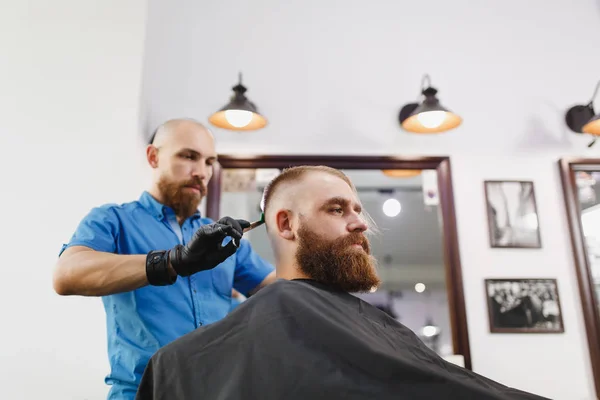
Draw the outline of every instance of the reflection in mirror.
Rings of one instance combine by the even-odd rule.
[[[453,355],[452,336],[443,249],[442,226],[442,216],[440,212],[436,170],[415,171],[343,170],[355,184],[363,207],[378,226],[380,233],[370,237],[372,253],[378,261],[378,272],[383,284],[375,293],[354,294],[387,313],[415,332],[428,346],[442,356]],[[223,169],[220,215],[246,219],[252,223],[261,217],[260,204],[263,190],[267,183],[280,173],[278,169],[233,169]],[[245,234],[255,250],[268,261],[275,262],[265,228],[258,228]]]
[[[587,249],[588,262],[596,295],[596,309],[600,314],[600,208],[600,172],[594,171],[582,171],[575,171],[575,175],[578,192],[579,208],[581,212],[581,222]]]

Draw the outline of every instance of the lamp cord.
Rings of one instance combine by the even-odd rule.
[[[593,102],[596,97],[597,94],[600,88],[600,81],[598,81],[598,82],[595,89],[594,94],[593,94],[591,99],[588,105],[593,105]]]
[[[417,97],[416,103],[420,103],[423,95],[423,91],[428,88],[431,87],[431,80],[429,75],[427,74],[425,74],[422,78],[421,87],[421,91]],[[427,82],[427,86],[425,86],[425,82]]]
[[[422,91],[431,86],[431,82],[430,77],[428,74],[425,74],[422,79],[421,87]],[[425,86],[425,81],[427,81],[427,86]]]
[[[593,103],[600,88],[600,81],[598,81],[591,99],[589,103],[588,102],[588,107],[591,107],[593,111]],[[588,145],[587,147],[590,148],[595,144],[598,138],[596,136]]]

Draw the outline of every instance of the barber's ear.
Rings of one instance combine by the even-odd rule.
[[[295,236],[293,230],[292,232],[291,216],[290,212],[285,210],[281,210],[276,214],[276,218],[277,230],[280,236],[288,240],[293,240]]]
[[[149,164],[152,168],[156,168],[158,165],[158,153],[156,147],[153,145],[148,145],[146,149],[146,152],[147,160]]]

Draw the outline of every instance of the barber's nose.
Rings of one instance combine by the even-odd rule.
[[[207,166],[202,163],[203,164],[200,164],[196,165],[192,173],[195,177],[196,176],[201,179],[206,179],[208,175],[208,170]]]

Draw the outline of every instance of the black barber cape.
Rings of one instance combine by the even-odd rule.
[[[335,290],[311,280],[278,280],[244,302],[224,319],[196,330],[163,347],[151,359],[143,375],[136,400],[234,400],[246,399],[269,400],[358,399],[467,400],[543,399],[537,396],[505,386],[448,362],[431,350],[410,330],[382,311],[353,295]]]

